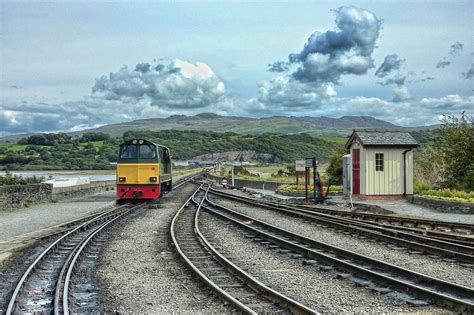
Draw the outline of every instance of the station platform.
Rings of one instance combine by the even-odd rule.
[[[366,205],[377,206],[396,215],[419,217],[430,219],[452,222],[474,224],[474,215],[453,213],[440,212],[435,209],[414,204],[404,200],[388,201],[358,201],[353,201],[353,206],[362,205]],[[305,197],[293,197],[277,194],[274,192],[276,191],[246,188],[246,190],[254,194],[259,194],[263,196],[280,199],[284,201],[303,201]],[[330,197],[328,204],[320,206],[327,208],[333,208],[339,210],[343,208],[350,210],[350,206],[349,201],[341,196]]]
[[[48,202],[31,205],[30,207],[8,211],[0,211],[0,261],[8,256],[13,249],[21,247],[42,236],[53,232],[57,226],[86,216],[113,206],[116,199],[115,190],[67,200],[54,203]]]

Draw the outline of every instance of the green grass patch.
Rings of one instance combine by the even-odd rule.
[[[329,142],[332,142],[340,144],[345,145],[348,140],[348,138],[346,137],[319,137],[320,139],[325,140]]]
[[[446,200],[452,201],[465,202],[474,202],[474,192],[467,192],[458,190],[450,189],[430,189],[432,190],[427,190],[417,194],[417,196],[426,198]]]
[[[7,143],[2,143],[1,145],[0,143],[0,148],[4,148],[10,151],[12,151],[16,152],[26,150],[24,149],[28,146],[26,145],[13,144]]]
[[[302,185],[289,184],[279,185],[278,189],[283,191],[296,192],[305,192],[305,187],[306,186]],[[329,188],[329,193],[340,193],[343,191],[343,187],[339,186],[331,185]],[[314,186],[310,186],[308,191],[312,193],[314,192],[313,187]],[[327,190],[327,186],[322,189]]]

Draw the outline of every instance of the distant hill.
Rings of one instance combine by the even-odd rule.
[[[277,133],[284,134],[307,133],[315,135],[324,135],[331,136],[346,135],[354,128],[397,128],[397,126],[385,121],[376,119],[369,116],[346,116],[339,118],[317,117],[294,117],[276,116],[261,118],[240,117],[232,116],[222,116],[211,113],[202,113],[194,116],[176,115],[165,118],[158,118],[144,119],[121,123],[102,126],[93,130],[107,133],[117,136],[128,130],[150,130],[155,131],[171,129],[180,130],[195,130],[221,132],[233,132],[241,134],[250,134]]]
[[[107,133],[113,136],[120,136],[127,131],[138,131],[147,130],[156,131],[173,129],[176,130],[189,130],[210,131],[223,133],[228,132],[256,135],[266,133],[292,134],[305,133],[313,136],[334,137],[348,136],[354,128],[380,128],[391,129],[400,127],[388,122],[368,116],[344,116],[339,118],[321,117],[309,117],[311,116],[297,117],[275,116],[260,118],[241,117],[231,116],[222,116],[212,113],[202,113],[194,116],[178,115],[174,115],[167,118],[157,118],[143,119],[120,123],[105,125],[98,128],[86,130],[79,132],[70,132],[69,135],[77,135],[85,132],[94,131]],[[0,138],[0,142],[7,140],[15,141],[26,135],[14,135]],[[425,129],[431,127],[415,127],[407,129]]]

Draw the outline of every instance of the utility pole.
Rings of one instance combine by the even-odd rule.
[[[232,187],[235,187],[234,176],[234,164],[232,164],[231,172],[232,176]]]

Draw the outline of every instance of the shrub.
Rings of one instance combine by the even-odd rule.
[[[303,185],[287,184],[283,184],[278,186],[278,190],[293,192],[305,192],[305,186]],[[340,193],[344,190],[342,186],[335,185],[331,185],[329,191],[331,193]],[[309,193],[313,193],[313,187],[312,184],[309,188],[308,186],[308,191]],[[327,187],[323,187],[324,191],[326,191]]]
[[[342,185],[343,179],[343,155],[347,154],[349,152],[344,148],[339,148],[331,155],[328,168],[327,168],[326,172],[329,177],[331,184],[338,185]]]
[[[11,173],[7,171],[5,175],[1,176],[0,177],[0,185],[24,185],[37,183],[41,183],[44,179],[43,177],[31,176],[33,177],[26,177],[24,178],[20,176],[12,174]]]
[[[459,190],[444,188],[446,189],[439,189],[437,190],[433,189],[424,191],[418,196],[438,199],[450,200],[455,201],[474,202],[474,192],[467,192]]]
[[[423,180],[414,180],[413,189],[415,194],[417,194],[421,193],[425,191],[432,190],[434,189],[434,187],[430,182]]]

